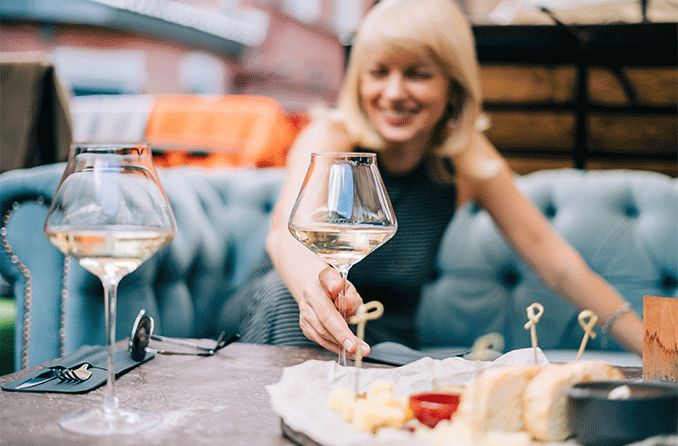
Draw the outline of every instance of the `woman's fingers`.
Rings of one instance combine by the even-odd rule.
[[[347,287],[345,292],[346,298],[345,300],[346,304],[346,313],[347,317],[352,315],[356,313],[359,307],[363,302],[362,298],[357,291],[355,287],[350,281],[346,281]],[[337,304],[335,301],[335,307]]]
[[[313,296],[306,300],[311,308],[312,312],[317,320],[317,325],[316,329],[319,331],[323,329],[330,334],[337,344],[342,345],[348,351],[353,352],[355,345],[355,337],[349,328],[345,320],[337,310],[332,302],[328,299],[321,287],[314,288]]]
[[[363,302],[361,297],[352,283],[347,280],[345,281],[337,271],[332,268],[326,268],[318,274],[319,281],[325,293],[332,301],[337,308],[339,308],[341,294],[345,292],[346,314],[347,317],[355,313],[359,307]]]
[[[335,353],[338,353],[341,347],[332,340],[329,340],[318,332],[313,324],[309,323],[308,319],[302,318],[300,320],[300,326],[305,336],[311,340],[315,342],[326,349],[331,351]]]
[[[311,286],[304,289],[304,302],[300,304],[300,325],[306,336],[328,349],[325,343],[336,347],[335,351],[339,351],[339,346],[343,346],[348,353],[353,354],[357,343],[361,342],[361,352],[369,351],[369,346],[357,338],[349,328],[347,323],[331,301],[318,281]]]
[[[341,348],[340,344],[336,340],[325,328],[318,320],[312,308],[306,302],[305,304],[306,311],[301,312],[300,323],[301,328],[304,333],[309,339],[313,340],[323,347],[333,352],[338,353]]]
[[[334,339],[329,339],[330,335],[327,333],[324,335],[318,332],[313,325],[302,322],[301,325],[304,335],[326,349],[335,353],[339,353],[341,346],[334,342]],[[361,343],[361,350],[363,357],[366,351],[369,352],[369,348],[365,344]],[[347,356],[351,359],[355,359],[355,353],[347,352]]]

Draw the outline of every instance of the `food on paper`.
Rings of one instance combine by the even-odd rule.
[[[512,432],[524,430],[522,396],[529,382],[541,369],[536,367],[528,366],[501,366],[486,370],[470,383],[463,394],[462,400],[457,418],[462,418],[475,430],[483,432],[488,431],[495,431]]]
[[[333,381],[342,381],[339,386],[318,401],[335,412],[332,423],[339,423],[342,418],[353,426],[336,442],[319,430],[317,438],[323,438],[322,444],[372,444],[368,438],[374,438],[374,444],[397,444],[437,446],[529,446],[565,440],[573,434],[567,428],[567,392],[574,384],[593,381],[618,380],[624,378],[619,370],[605,363],[585,362],[551,365],[540,359],[541,366],[532,366],[531,349],[510,352],[493,364],[484,364],[458,359],[448,361],[422,360],[422,364],[414,364],[391,370],[366,370],[371,386],[367,392],[356,395],[347,387],[353,381],[345,376],[333,376]],[[414,395],[430,392],[441,394],[444,385],[455,386],[463,383],[463,389],[454,388],[455,393],[461,390],[459,407],[450,420],[440,420],[433,428],[407,408],[407,401]],[[621,387],[611,396],[623,398],[625,389]],[[393,397],[394,390],[399,397]]]
[[[356,396],[352,391],[344,387],[339,387],[331,391],[328,397],[327,404],[330,409],[339,413],[344,421],[352,422]]]
[[[360,431],[374,433],[379,429],[384,427],[399,428],[403,427],[407,421],[413,417],[408,405],[407,397],[393,397],[393,384],[385,380],[376,380],[367,393],[356,395],[350,390],[342,387],[336,388],[330,392],[327,402],[329,408],[339,413],[344,420],[351,423],[353,427]]]
[[[530,435],[525,431],[517,432],[491,431],[483,432],[475,430],[468,423],[455,419],[451,422],[443,422],[438,425],[434,431],[430,444],[436,446],[532,446],[532,440]]]
[[[433,428],[441,421],[446,420],[450,420],[457,410],[460,400],[460,394],[442,393],[426,392],[428,393],[418,393],[410,396],[409,401],[409,406],[415,418],[423,424]]]
[[[434,431],[434,446],[455,445],[475,445],[490,446],[495,444],[514,445],[530,445],[534,441],[562,441],[572,435],[567,426],[566,392],[572,385],[582,382],[614,380],[624,378],[619,370],[607,364],[587,362],[552,365],[542,368],[519,366],[503,366],[485,370],[470,382],[462,396],[459,412],[451,422],[440,423]]]
[[[406,408],[394,406],[374,404],[362,399],[358,399],[355,406],[352,424],[359,431],[374,433],[380,428],[389,427],[397,429],[403,427],[410,418],[410,414]]]
[[[623,374],[617,369],[607,364],[594,362],[576,362],[572,363],[552,365],[544,369],[536,375],[526,388],[523,400],[526,429],[535,439],[543,441],[559,441],[567,438],[573,434],[568,427],[566,409],[567,405],[566,392],[572,385],[583,382],[619,380],[624,378]]]
[[[433,380],[432,391],[439,393],[456,394],[460,395],[463,393],[466,386],[458,384],[450,384],[446,383],[444,379],[440,379],[434,378]]]

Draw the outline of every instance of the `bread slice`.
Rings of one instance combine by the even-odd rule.
[[[527,432],[509,432],[501,431],[475,432],[471,430],[470,426],[454,417],[451,422],[447,421],[442,421],[428,435],[426,431],[416,430],[423,443],[435,446],[529,446],[534,445],[530,436]]]
[[[536,439],[542,441],[562,441],[572,435],[567,422],[567,401],[566,392],[572,385],[582,382],[623,379],[623,374],[617,369],[605,363],[589,362],[577,362],[573,363],[550,365],[537,374],[526,387],[523,397],[523,413],[525,426],[530,434]]]
[[[495,431],[514,432],[524,430],[522,399],[523,392],[532,378],[539,372],[540,368],[525,366],[501,366],[488,369],[475,377],[469,384],[462,395],[458,417],[460,421],[468,423],[472,430],[479,432]]]

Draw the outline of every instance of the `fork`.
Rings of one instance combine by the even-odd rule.
[[[52,366],[47,368],[53,371],[57,378],[62,382],[81,382],[85,381],[91,377],[92,372],[87,369],[92,365],[86,362],[79,365],[68,368],[61,366]]]
[[[91,365],[90,363],[82,363],[75,366],[68,368],[61,366],[52,366],[48,367],[40,374],[23,382],[14,389],[19,390],[34,387],[52,380],[58,379],[62,382],[73,382],[77,383],[85,381],[91,377],[92,372],[88,370]]]

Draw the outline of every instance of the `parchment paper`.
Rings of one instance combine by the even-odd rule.
[[[355,367],[343,367],[332,361],[310,360],[296,366],[284,368],[280,382],[267,386],[273,409],[291,429],[304,434],[324,446],[394,445],[428,445],[427,439],[404,430],[380,429],[376,435],[356,431],[350,424],[342,420],[339,414],[328,409],[327,398],[330,391],[338,386],[353,389],[356,372]],[[491,362],[471,361],[456,357],[443,360],[425,358],[401,367],[384,369],[371,368],[359,370],[359,392],[367,391],[374,380],[386,379],[394,383],[394,397],[432,390],[434,379],[449,384],[465,384],[476,374],[490,367],[509,364],[524,365],[534,365],[533,349],[527,348],[512,351]],[[542,351],[538,349],[538,365],[545,366],[550,363]]]

